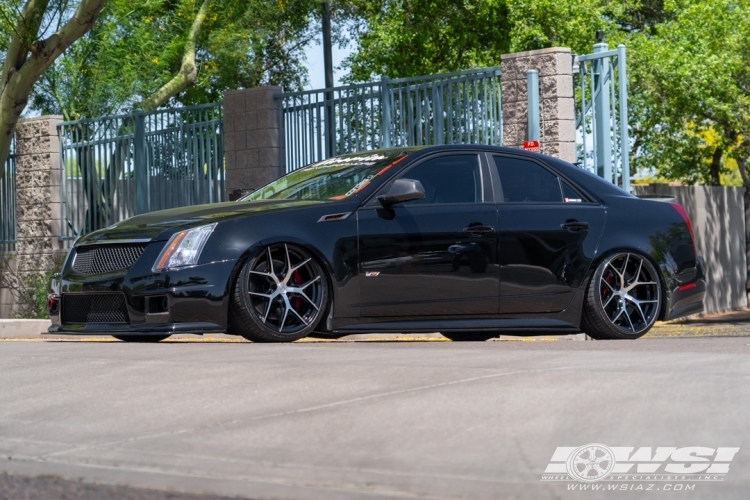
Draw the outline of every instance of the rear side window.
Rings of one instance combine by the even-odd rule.
[[[558,177],[536,163],[532,161],[516,158],[495,156],[494,160],[500,179],[505,202],[530,203],[563,203],[563,198]]]
[[[418,165],[404,174],[403,178],[419,180],[425,190],[425,198],[421,200],[415,200],[404,203],[403,205],[434,204],[482,203],[482,187],[478,157],[475,153],[466,155],[448,155],[430,159]]]

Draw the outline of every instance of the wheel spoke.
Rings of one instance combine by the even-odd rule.
[[[305,320],[293,307],[289,309],[301,322],[307,326],[309,326],[309,324],[307,320]]]
[[[303,290],[305,289],[314,283],[320,280],[320,276],[318,276],[310,280],[306,283],[296,288],[300,289],[298,290]]]
[[[268,316],[270,313],[271,308],[273,301],[273,299],[269,298],[268,301],[262,320],[264,324],[267,322]]]
[[[290,306],[285,296],[284,298],[284,313],[279,328],[279,332],[282,332],[288,313]]]
[[[255,292],[248,292],[249,294],[250,295],[263,297],[269,299],[269,300],[273,298],[273,294],[266,294]]]
[[[300,291],[296,291],[292,292],[296,295],[300,296],[303,298],[317,311],[319,310],[318,306],[304,293],[303,293],[300,288]]]
[[[606,280],[602,279],[602,283],[607,286],[610,290],[611,291],[614,293],[615,291],[613,288]]]
[[[252,270],[249,273],[259,275],[273,279],[274,277],[273,275],[268,273]]]
[[[630,315],[627,311],[627,307],[624,303],[623,306],[623,311],[625,312],[625,316],[632,331],[635,332],[635,330],[634,326],[630,317]]]
[[[292,272],[293,272],[299,269],[305,265],[313,259],[310,258],[308,258],[296,266],[292,268]]]
[[[603,304],[603,307],[606,308],[610,303],[616,295],[613,293],[607,300],[605,304]]]
[[[627,269],[627,264],[628,266],[630,254],[626,254],[626,258],[624,263],[620,274],[624,282],[624,276]]]
[[[268,267],[269,273],[271,273],[274,277],[275,279],[275,275],[273,266],[273,262],[271,252],[271,246],[267,247],[267,253]]]
[[[286,283],[291,276],[292,272],[292,268],[291,261],[287,244],[284,244],[286,259],[286,273],[284,281]]]

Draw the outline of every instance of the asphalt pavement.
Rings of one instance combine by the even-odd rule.
[[[635,341],[523,340],[474,343],[441,342],[434,338],[421,341],[302,342],[284,345],[179,340],[151,345],[104,341],[0,341],[0,473],[0,498],[51,498],[45,491],[67,491],[58,498],[197,498],[201,495],[267,499],[450,498],[636,498],[651,484],[650,498],[747,498],[750,487],[750,362],[750,329],[743,323],[724,335],[707,335],[686,337],[658,327],[653,336]],[[740,447],[725,476],[715,481],[619,481],[617,491],[571,490],[587,483],[541,480],[557,447],[575,447],[597,442],[612,447]]]

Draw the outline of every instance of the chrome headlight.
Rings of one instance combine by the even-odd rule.
[[[216,225],[216,223],[208,225],[194,228],[184,231],[176,233],[171,237],[167,244],[159,255],[152,269],[154,271],[159,271],[170,268],[174,268],[194,265],[197,263],[205,244]]]

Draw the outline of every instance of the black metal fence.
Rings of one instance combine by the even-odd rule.
[[[299,92],[277,94],[281,124],[280,131],[280,143],[284,145],[281,161],[289,172],[313,162],[345,153],[388,147],[419,145],[471,143],[480,144],[502,145],[501,71],[498,67],[392,80],[387,78],[374,82]]]
[[[170,109],[60,123],[57,128],[61,143],[60,187],[61,209],[61,240],[72,241],[81,235],[105,227],[132,216],[156,210],[223,201],[225,176],[223,145],[222,103]]]

